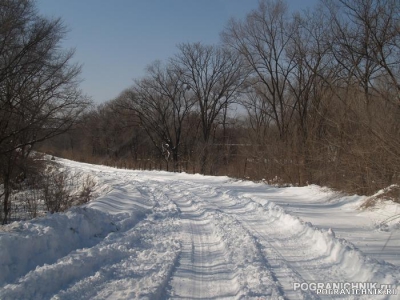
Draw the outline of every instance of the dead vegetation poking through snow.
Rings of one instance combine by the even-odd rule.
[[[379,202],[384,201],[392,201],[400,204],[400,186],[398,185],[392,185],[388,187],[367,198],[365,202],[360,206],[361,209],[365,209],[373,207]]]
[[[40,158],[41,162],[39,167],[34,174],[28,174],[13,184],[11,199],[10,216],[9,221],[15,221],[32,219],[50,213],[62,212],[73,206],[84,204],[90,201],[93,197],[93,191],[96,184],[95,180],[91,175],[80,172],[74,173],[66,169],[54,160],[49,160],[44,158]],[[0,184],[0,204],[2,204],[3,199],[1,190],[4,188]],[[4,217],[0,214],[0,220]]]

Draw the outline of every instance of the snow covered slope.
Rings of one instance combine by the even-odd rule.
[[[302,188],[277,188],[258,183],[236,181],[229,178],[159,172],[121,170],[60,160],[71,171],[84,171],[96,178],[98,191],[104,191],[102,196],[82,207],[72,209],[65,214],[55,214],[27,222],[17,222],[3,227],[0,233],[0,299],[317,299],[321,298],[370,299],[369,295],[339,295],[322,296],[311,290],[294,288],[296,283],[349,283],[362,282],[388,284],[393,288],[400,288],[400,270],[397,252],[400,246],[397,226],[382,227],[373,214],[356,210],[362,197],[339,198],[333,193],[314,186]],[[398,295],[393,296],[377,295],[373,299],[398,299]]]

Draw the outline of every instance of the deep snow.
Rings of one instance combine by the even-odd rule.
[[[71,172],[84,172],[96,178],[96,190],[100,197],[81,207],[74,208],[65,213],[53,214],[31,221],[15,222],[0,229],[0,299],[311,299],[326,298],[311,291],[293,290],[293,284],[307,282],[377,282],[399,288],[400,272],[400,259],[398,254],[400,243],[398,219],[391,221],[390,217],[400,212],[396,203],[382,203],[372,210],[363,211],[358,209],[364,198],[360,196],[343,196],[317,186],[280,188],[230,178],[160,172],[121,170],[63,160],[58,160]],[[343,296],[340,298],[369,299],[373,296]],[[374,299],[398,299],[398,296],[374,296]]]

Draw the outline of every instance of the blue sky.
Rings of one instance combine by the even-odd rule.
[[[83,71],[81,76],[83,80],[80,88],[97,103],[113,99],[121,92],[133,84],[133,80],[143,76],[145,67],[156,59],[165,60],[172,56],[176,53],[176,45],[184,42],[202,42],[208,44],[214,44],[219,42],[219,35],[231,17],[243,19],[248,12],[258,7],[258,0],[36,0],[38,10],[41,14],[51,17],[61,17],[70,30],[64,43],[64,47],[77,49],[73,61],[83,64]],[[313,5],[319,0],[286,0],[291,10],[301,10]]]

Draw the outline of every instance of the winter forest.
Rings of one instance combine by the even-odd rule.
[[[369,194],[400,181],[400,6],[399,0],[321,0],[312,10],[291,12],[283,0],[261,0],[257,9],[249,11],[245,19],[232,19],[222,31],[220,44],[184,43],[177,45],[176,54],[165,61],[150,62],[144,78],[138,78],[116,98],[96,106],[79,89],[80,66],[72,63],[73,51],[59,47],[68,32],[61,20],[44,18],[35,9],[34,2],[26,0],[3,0],[0,4],[0,178],[2,186],[0,220],[6,224],[12,205],[12,193],[24,184],[34,186],[61,182],[62,178],[50,178],[47,174],[48,168],[33,156],[43,153],[85,162],[132,169],[153,170],[221,175],[283,185],[290,184],[298,186],[316,184],[351,193]],[[48,200],[48,210],[60,210]]]

